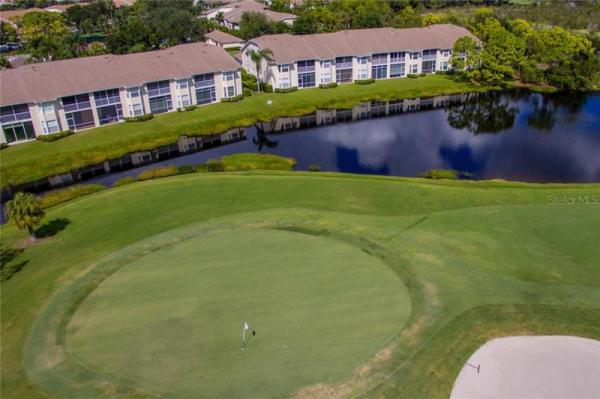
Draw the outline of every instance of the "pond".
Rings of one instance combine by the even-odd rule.
[[[521,91],[510,91],[435,97],[384,102],[359,103],[350,110],[321,110],[313,114],[300,117],[280,118],[271,122],[258,124],[242,130],[242,140],[129,170],[95,177],[85,182],[109,185],[123,176],[135,176],[145,169],[168,165],[196,164],[225,155],[250,152],[274,154],[293,158],[299,161],[295,170],[308,170],[311,165],[317,165],[323,171],[403,176],[416,176],[430,169],[454,169],[473,179],[501,179],[532,182],[600,182],[600,94],[566,93],[546,95]]]

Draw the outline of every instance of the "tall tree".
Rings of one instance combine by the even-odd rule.
[[[69,40],[71,35],[62,15],[58,13],[50,12],[31,12],[24,15],[22,22],[22,38],[25,43],[27,50],[35,60],[45,61],[68,58],[74,54],[69,44]]]
[[[261,80],[260,75],[261,75],[263,60],[268,66],[273,60],[272,55],[273,55],[272,51],[267,48],[260,50],[252,50],[250,53],[250,58],[255,64],[258,92],[260,92]]]
[[[0,22],[0,44],[2,44],[14,42],[18,42],[19,40],[18,34],[16,29],[9,23],[4,22]]]
[[[41,222],[45,214],[43,210],[41,209],[39,200],[32,194],[28,193],[18,192],[12,199],[6,203],[6,215],[10,223],[19,229],[28,231],[31,241],[36,241],[35,229]]]
[[[257,37],[263,35],[273,33],[275,32],[274,24],[271,22],[265,14],[256,12],[246,12],[242,14],[240,22],[240,36],[245,39],[249,39]]]

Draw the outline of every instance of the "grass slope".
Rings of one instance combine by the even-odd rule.
[[[150,121],[138,123],[122,123],[91,129],[52,143],[34,142],[19,144],[0,151],[0,159],[3,166],[0,172],[0,181],[2,186],[32,181],[48,176],[66,172],[74,168],[90,165],[121,156],[134,151],[152,149],[162,145],[174,143],[180,135],[203,135],[220,133],[234,127],[248,126],[258,121],[268,121],[277,117],[307,114],[319,108],[347,108],[361,101],[383,99],[408,98],[482,90],[470,84],[456,82],[444,75],[433,75],[417,79],[394,79],[378,81],[370,85],[343,85],[332,90],[310,89],[284,94],[257,94],[235,103],[221,103],[202,107],[190,112],[176,112],[158,115]],[[267,100],[272,100],[272,104],[267,104]]]
[[[572,334],[600,339],[600,269],[596,266],[600,253],[596,235],[600,219],[598,204],[552,205],[552,197],[600,198],[600,185],[537,185],[496,182],[432,182],[423,180],[322,174],[259,173],[251,172],[242,174],[188,175],[139,183],[103,191],[48,210],[48,220],[61,220],[62,231],[10,260],[9,265],[21,264],[22,269],[2,285],[2,398],[42,398],[41,388],[77,386],[98,380],[104,397],[145,397],[136,387],[89,370],[69,369],[64,357],[64,335],[68,320],[84,297],[71,296],[71,290],[81,279],[100,282],[116,270],[102,260],[141,240],[151,240],[174,229],[200,228],[210,232],[226,229],[262,230],[283,229],[306,233],[353,246],[379,259],[402,280],[411,298],[411,312],[404,327],[398,323],[396,333],[385,350],[358,364],[352,374],[322,381],[300,390],[324,397],[330,393],[377,397],[447,398],[462,364],[478,346],[490,337],[514,334]],[[3,246],[10,247],[24,236],[9,227],[2,226]],[[34,355],[39,344],[48,349],[41,358]],[[281,392],[287,388],[283,382],[268,392]],[[28,381],[24,365],[38,387]]]

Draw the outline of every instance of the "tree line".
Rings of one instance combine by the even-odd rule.
[[[522,82],[553,86],[562,89],[584,89],[591,88],[600,71],[599,58],[591,40],[580,34],[571,32],[559,26],[535,28],[531,23],[522,19],[500,20],[494,17],[491,10],[482,8],[472,17],[467,27],[481,40],[480,44],[468,37],[463,37],[455,43],[452,62],[460,77],[486,85],[499,85],[508,80],[517,80]]]

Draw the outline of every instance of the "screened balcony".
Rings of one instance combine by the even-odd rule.
[[[29,108],[27,104],[19,104],[21,105],[6,106],[0,108],[0,123],[4,124],[7,123],[19,121],[27,120],[31,119]]]
[[[168,80],[163,81],[147,83],[146,86],[148,94],[148,97],[157,97],[166,95],[170,95],[171,91],[170,90],[170,84]]]
[[[91,108],[91,103],[89,98],[89,94],[84,94],[74,96],[64,97],[63,96],[62,101],[63,107],[65,112],[72,112],[85,110]]]
[[[120,97],[118,89],[113,89],[111,90],[107,90],[94,92],[95,103],[97,107],[105,106],[115,104],[120,104]]]
[[[215,86],[214,76],[215,75],[211,73],[209,74],[198,75],[194,76],[194,83],[196,88],[206,87],[210,87]]]
[[[423,57],[422,57],[424,61],[436,60],[437,50],[435,49],[430,49],[426,50],[423,50]]]

